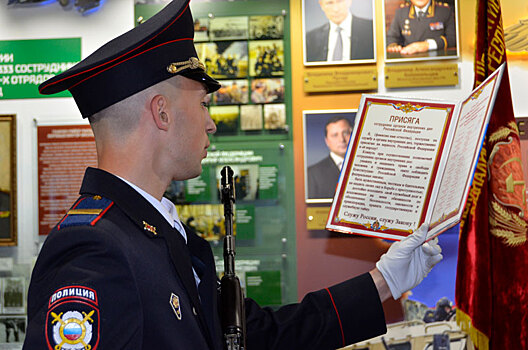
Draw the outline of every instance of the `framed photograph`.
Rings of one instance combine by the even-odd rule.
[[[414,0],[383,0],[384,26],[384,46],[385,58],[387,62],[398,62],[428,60],[455,59],[459,58],[458,29],[458,5],[457,0],[434,1]]]
[[[209,108],[209,112],[212,119],[215,122],[217,129],[216,135],[231,135],[236,134],[238,129],[239,113],[239,108],[238,104],[233,106],[212,106]]]
[[[303,43],[304,65],[328,65],[376,62],[375,43],[375,0],[302,0]]]
[[[284,27],[284,16],[273,16],[269,15],[267,16],[251,16],[249,20],[249,38],[252,39],[262,40],[265,39],[279,39],[283,37]]]
[[[176,205],[176,206],[180,220],[188,226],[194,229],[197,234],[208,241],[216,241],[221,240],[225,233],[223,206],[222,204],[194,204],[192,205]]]
[[[23,342],[25,338],[27,325],[27,320],[25,316],[13,315],[8,316],[2,315],[0,318],[0,349],[7,349],[11,350],[18,349],[22,349]]]
[[[271,79],[254,79],[251,84],[251,101],[254,103],[271,103],[284,102],[284,78],[273,78]]]
[[[314,110],[310,111],[303,111],[305,183],[305,199],[307,203],[331,203],[335,193],[335,189],[338,181],[340,172],[339,161],[343,161],[354,125],[357,110]]]
[[[264,107],[264,128],[270,130],[282,130],[286,129],[286,110],[284,104],[265,104]]]
[[[262,105],[242,105],[240,108],[240,129],[244,131],[262,130],[263,126],[262,115]]]
[[[16,161],[16,115],[0,115],[0,246],[15,246],[17,243],[17,208],[16,204],[17,192]]]
[[[284,57],[283,40],[261,40],[259,41],[249,41],[249,74],[253,77],[261,77],[284,76]]]
[[[25,313],[25,290],[25,279],[22,277],[7,277],[2,279],[2,300],[3,302],[2,313],[7,314],[21,314]]]
[[[209,18],[205,17],[201,18],[194,19],[194,42],[200,42],[209,41]]]
[[[223,105],[244,104],[248,103],[249,97],[249,92],[248,81],[244,79],[240,79],[238,80],[228,80],[220,81],[221,85],[221,88],[213,93],[213,104],[218,105]]]
[[[225,79],[242,78],[247,77],[248,71],[248,64],[247,41],[228,41],[224,42],[204,43],[199,43],[195,45],[198,56],[204,63],[208,74],[217,79]]]
[[[231,166],[233,173],[233,178],[237,202],[242,201],[252,201],[257,199],[259,179],[259,164],[235,164]],[[217,183],[221,183],[221,170],[224,166],[216,166],[216,175]]]
[[[214,41],[229,40],[248,40],[248,16],[234,16],[232,17],[216,17],[211,19],[209,25],[209,33],[210,39]]]

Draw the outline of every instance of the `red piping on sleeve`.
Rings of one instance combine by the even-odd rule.
[[[325,288],[325,289],[328,293],[332,302],[332,304],[336,313],[338,320],[341,332],[342,338],[343,348],[346,344],[345,343],[345,338],[342,323],[340,318],[339,313],[336,306],[332,295],[328,288]]]

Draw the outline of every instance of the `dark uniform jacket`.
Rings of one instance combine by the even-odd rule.
[[[334,197],[336,186],[339,180],[340,170],[335,163],[330,155],[307,169],[308,185],[308,199],[332,198]]]
[[[351,49],[350,58],[351,60],[360,59],[374,59],[373,28],[373,22],[374,21],[353,16],[352,20],[351,39]],[[308,32],[306,36],[306,61],[308,62],[327,61],[328,53],[328,41],[330,26],[328,22],[323,25]]]
[[[81,189],[81,196],[65,217],[49,234],[34,269],[28,295],[28,326],[24,349],[55,349],[56,345],[74,344],[76,349],[216,349],[223,349],[217,302],[218,285],[213,257],[209,244],[186,227],[188,243],[147,200],[122,180],[103,170],[88,168]],[[335,286],[309,294],[298,304],[285,306],[276,311],[260,307],[251,300],[246,299],[247,349],[332,349],[378,335],[386,331],[383,312],[375,286],[368,273]],[[193,273],[192,266],[202,280],[197,289]]]
[[[430,39],[435,40],[438,49],[442,49],[452,47],[456,47],[456,33],[454,11],[448,4],[432,0],[430,5],[424,18],[418,18],[414,6],[408,3],[402,4],[396,12],[393,20],[387,33],[387,45],[395,43],[404,47],[414,42],[423,41]]]

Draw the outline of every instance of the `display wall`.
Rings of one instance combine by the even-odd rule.
[[[324,211],[329,203],[307,203],[305,185],[305,132],[303,128],[303,111],[354,111],[358,106],[363,91],[392,95],[458,99],[470,92],[473,82],[473,43],[476,0],[458,1],[460,57],[445,60],[456,65],[458,84],[444,87],[387,88],[385,82],[385,68],[417,64],[412,62],[386,63],[383,37],[385,21],[377,20],[375,27],[375,61],[340,65],[342,72],[354,67],[356,75],[376,73],[376,81],[363,90],[351,92],[347,90],[320,92],[305,92],[305,74],[323,71],[335,71],[335,66],[304,66],[302,1],[269,1],[247,0],[224,3],[196,2],[193,8],[196,17],[208,18],[211,12],[217,17],[264,15],[284,16],[283,50],[284,68],[282,75],[265,77],[284,80],[274,84],[282,85],[286,91],[283,101],[255,103],[248,94],[247,102],[226,105],[236,105],[239,112],[243,106],[260,106],[261,126],[248,126],[240,120],[237,127],[212,138],[218,154],[256,156],[250,163],[258,168],[242,169],[243,160],[232,162],[241,171],[252,171],[274,180],[273,190],[260,199],[249,197],[244,201],[244,220],[254,219],[253,224],[242,230],[239,255],[246,263],[249,276],[255,281],[262,277],[252,275],[254,260],[261,260],[261,270],[274,272],[268,278],[277,282],[276,270],[280,272],[280,299],[265,300],[270,304],[294,302],[307,293],[370,270],[390,243],[382,240],[335,234],[319,228],[309,228],[308,208]],[[31,96],[27,98],[0,98],[0,115],[16,115],[16,246],[0,246],[0,277],[19,278],[4,282],[25,289],[32,265],[45,236],[39,236],[38,149],[37,126],[72,125],[85,125],[72,98]],[[30,7],[9,7],[0,3],[0,41],[39,39],[80,38],[81,57],[85,57],[107,41],[133,27],[136,16],[133,0],[104,1],[100,10],[84,16],[75,11],[62,9],[57,3]],[[528,76],[528,48],[508,53],[515,117],[528,117],[528,101],[523,95]],[[502,5],[506,30],[528,17],[528,5],[515,0],[503,0]],[[448,258],[437,269],[437,277],[427,279],[423,284],[429,291],[445,281],[442,275],[453,282],[456,252],[451,249]],[[283,105],[284,119],[279,128],[265,127],[265,107],[270,105]],[[390,301],[384,305],[389,322],[402,319],[400,302]],[[384,0],[374,0],[375,19],[384,18]],[[208,185],[214,187],[216,163],[207,163]],[[257,88],[259,76],[235,77],[246,81],[248,89]],[[456,232],[439,238],[451,247],[456,247]],[[214,189],[206,200],[199,199],[197,205],[215,204]],[[195,212],[202,213],[210,209],[194,208]],[[212,243],[218,256],[220,249],[217,243]],[[193,191],[203,185],[193,183]],[[439,297],[431,294],[429,300]],[[216,107],[223,105],[216,100]]]
[[[318,214],[324,217],[330,204],[306,203],[306,181],[295,181],[295,199],[296,207],[298,292],[299,298],[309,291],[318,289],[372,269],[379,257],[389,246],[388,242],[371,238],[358,238],[314,228],[310,223],[310,218]],[[359,66],[365,69],[374,68],[377,72],[376,93],[398,96],[423,97],[441,99],[458,99],[472,91],[473,79],[474,41],[476,1],[458,1],[460,57],[441,61],[445,63],[453,63],[457,65],[458,84],[451,86],[389,89],[385,85],[385,67],[408,67],[420,63],[440,64],[436,62],[420,61],[389,63],[385,61],[384,48],[384,0],[375,0],[376,32],[376,63],[366,63]],[[305,170],[304,151],[303,111],[313,112],[321,109],[326,113],[332,110],[357,109],[362,91],[352,92],[348,91],[313,93],[305,92],[305,76],[322,68],[331,70],[347,68],[351,65],[317,67],[304,65],[303,60],[302,1],[292,1],[290,5],[291,17],[292,62],[293,122],[296,179],[304,179]],[[431,275],[414,292],[427,301],[429,307],[433,307],[436,300],[443,296],[436,293],[443,288],[454,297],[454,284],[455,278],[458,235],[456,227],[449,232],[439,236],[440,244],[446,247],[444,261],[436,267]],[[508,52],[515,117],[527,116],[528,111],[528,102],[523,96],[523,87],[528,80],[528,57],[526,49],[515,52]],[[528,17],[528,5],[511,0],[502,0],[504,31]],[[389,322],[402,319],[402,309],[399,303],[389,300],[383,305]]]

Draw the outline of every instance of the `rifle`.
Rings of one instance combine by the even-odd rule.
[[[225,233],[223,250],[224,262],[224,275],[221,280],[221,320],[226,350],[246,350],[246,330],[244,304],[244,299],[238,278],[235,273],[235,240],[233,234],[233,205],[235,202],[235,192],[233,178],[233,171],[229,166],[225,166],[221,171],[221,200],[224,206],[225,228]]]

